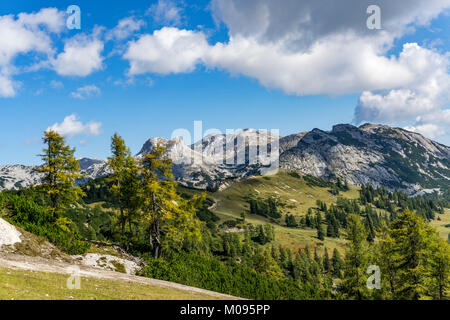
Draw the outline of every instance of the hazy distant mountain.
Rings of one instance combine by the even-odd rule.
[[[400,129],[382,125],[365,124],[359,128],[351,125],[337,125],[329,132],[317,129],[307,132],[281,137],[268,132],[247,129],[228,135],[210,135],[193,145],[188,145],[180,138],[169,140],[161,138],[150,138],[135,157],[140,158],[154,149],[159,142],[167,148],[167,154],[174,162],[174,176],[183,185],[202,189],[211,188],[219,188],[227,185],[232,179],[264,173],[273,169],[274,164],[283,168],[295,169],[303,173],[330,180],[334,180],[338,177],[354,185],[369,183],[378,186],[385,186],[391,189],[402,189],[412,194],[450,188],[450,148],[430,140],[419,134]],[[40,180],[39,175],[33,171],[36,167],[16,166],[0,166],[0,189],[12,189],[37,184]],[[104,160],[84,158],[80,160],[81,169],[87,175],[84,181],[109,174],[109,170]],[[279,163],[266,155],[279,154]]]
[[[9,165],[4,166],[0,166],[0,191],[6,189],[14,189],[25,188],[30,186],[39,184],[43,175],[35,171],[39,167],[37,166]],[[77,182],[79,184],[98,177],[108,175],[110,172],[105,160],[83,158],[79,160],[81,172],[87,175],[85,177]]]

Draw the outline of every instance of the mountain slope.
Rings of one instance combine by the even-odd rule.
[[[419,134],[406,131],[402,129],[379,125],[366,124],[359,128],[349,125],[338,125],[328,132],[315,129],[305,135],[296,146],[288,149],[280,155],[280,165],[285,168],[296,169],[304,173],[325,179],[334,179],[338,177],[351,184],[358,185],[369,183],[373,185],[406,190],[411,193],[424,189],[448,189],[450,185],[450,148],[439,144],[423,137]]]
[[[35,171],[39,167],[37,166],[9,165],[1,166],[0,164],[0,191],[5,190],[24,188],[40,184],[43,175]],[[108,175],[110,171],[105,160],[97,159],[82,158],[79,161],[81,173],[86,175],[76,183],[81,184],[89,180]]]

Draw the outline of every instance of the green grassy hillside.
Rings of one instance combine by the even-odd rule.
[[[316,201],[320,200],[329,205],[336,202],[337,197],[331,193],[329,187],[322,187],[309,184],[302,178],[297,176],[290,171],[284,170],[280,170],[277,175],[267,176],[256,176],[244,179],[239,182],[234,183],[224,190],[215,192],[208,192],[208,198],[213,204],[210,209],[221,219],[221,222],[234,219],[238,219],[243,211],[249,212],[249,204],[247,200],[250,198],[264,198],[274,197],[280,200],[283,205],[280,209],[281,215],[291,214],[298,218],[306,214],[308,209],[316,206]],[[295,250],[305,246],[306,244],[313,245],[325,246],[332,249],[337,248],[340,250],[344,247],[345,240],[341,239],[327,238],[323,241],[318,240],[316,229],[290,228],[278,224],[274,224],[276,236],[275,243],[291,248]],[[248,214],[245,221],[256,225],[270,222],[269,220],[261,216]],[[340,192],[339,197],[351,199],[358,198],[359,194],[357,187],[350,187],[350,190],[346,192]],[[182,192],[190,194],[199,192],[190,189],[182,188]],[[282,225],[284,220],[280,220]]]
[[[284,226],[284,217],[287,213],[293,215],[297,218],[306,215],[308,208],[315,207],[318,199],[330,206],[336,203],[337,198],[358,199],[360,187],[349,187],[348,191],[340,191],[338,196],[332,194],[330,186],[318,186],[297,175],[293,171],[281,170],[275,175],[269,176],[257,176],[246,178],[232,184],[226,189],[215,192],[208,192],[208,199],[212,204],[210,209],[220,218],[220,222],[241,218],[241,212],[249,212],[248,198],[259,198],[266,199],[270,197],[278,198],[281,204],[280,211],[283,217],[274,224],[276,236],[275,243],[294,249],[303,248],[306,244],[322,246],[343,251],[345,243],[344,237],[338,238],[332,238],[326,237],[324,241],[318,240],[316,229],[306,228],[289,228]],[[450,228],[444,226],[450,224],[450,209],[446,209],[444,216],[439,214],[441,220],[435,220],[431,223],[438,229],[442,237],[447,238]],[[271,222],[267,219],[258,215],[247,214],[246,222],[256,225]],[[191,189],[181,188],[182,193],[192,194],[198,192]],[[383,213],[384,210],[377,210]]]

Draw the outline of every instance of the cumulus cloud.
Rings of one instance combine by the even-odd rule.
[[[48,127],[46,131],[53,131],[67,137],[73,137],[77,135],[91,135],[96,136],[101,133],[101,129],[102,123],[98,122],[92,121],[88,123],[84,124],[80,121],[78,116],[74,114],[64,117],[64,121],[61,123],[56,123],[49,127]]]
[[[68,76],[76,76],[83,77],[88,75],[103,68],[103,58],[101,54],[104,48],[103,42],[99,39],[95,33],[91,35],[80,34],[66,41],[64,48],[64,52],[60,53],[52,63],[55,70],[59,75]]]
[[[306,50],[318,42],[327,40],[335,36],[350,32],[360,37],[370,36],[374,38],[374,32],[366,27],[367,9],[370,5],[376,4],[381,8],[382,18],[382,28],[392,36],[398,36],[412,25],[425,25],[450,5],[449,0],[432,0],[425,2],[421,0],[399,0],[395,1],[387,0],[342,0],[338,1],[330,0],[317,1],[313,0],[285,0],[281,3],[270,0],[250,0],[246,1],[234,0],[212,0],[212,11],[217,20],[222,22],[229,28],[231,37],[242,36],[246,38],[254,38],[260,43],[283,43],[286,50]]]
[[[28,13],[22,13],[18,14],[18,22],[23,24],[32,28],[45,27],[51,32],[56,33],[60,33],[63,29],[65,25],[65,19],[63,11],[59,11],[55,8],[43,8],[39,12],[30,14]]]
[[[437,125],[433,124],[423,124],[425,125],[411,126],[407,126],[403,128],[406,129],[406,130],[419,133],[429,138],[433,139],[437,137],[441,136],[445,134],[445,130],[441,127]]]
[[[8,15],[0,16],[0,97],[11,97],[15,96],[18,83],[14,82],[13,76],[20,71],[14,64],[14,60],[20,55],[26,54],[32,52],[37,53],[36,57],[40,59],[39,55],[43,55],[43,59],[46,59],[53,54],[54,50],[50,36],[53,33],[59,33],[62,29],[64,22],[64,17],[63,13],[53,8],[45,8],[36,13],[21,13],[16,17],[13,15]],[[33,63],[40,64],[37,59]]]
[[[1,75],[0,76],[0,97],[14,97],[16,93],[15,87],[16,85],[11,79],[5,76]]]
[[[449,56],[413,43],[406,43],[398,56],[388,54],[396,41],[419,26],[425,26],[439,15],[448,13],[450,0],[432,0],[425,2],[420,0],[378,1],[382,16],[382,30],[369,30],[366,25],[367,9],[374,2],[369,0],[316,1],[312,0],[287,0],[280,3],[268,0],[213,0],[211,6],[215,20],[226,25],[229,31],[229,41],[209,44],[204,33],[200,31],[184,30],[176,28],[163,28],[130,43],[124,58],[130,61],[130,75],[149,73],[167,74],[193,71],[199,63],[209,68],[219,68],[234,74],[240,74],[256,79],[265,87],[279,89],[289,94],[302,95],[322,94],[337,95],[362,92],[355,114],[355,123],[365,120],[397,123],[412,122],[418,127],[428,124],[417,120],[429,113],[440,113],[448,101],[448,77]]]
[[[149,8],[148,12],[153,18],[153,20],[159,24],[167,26],[179,26],[181,23],[181,15],[182,9],[176,5],[174,1],[168,0],[158,0],[158,2]]]
[[[450,64],[449,57],[429,49],[424,49],[415,44],[406,44],[399,58],[399,62],[407,68],[414,75],[413,80],[403,83],[402,88],[389,90],[382,92],[363,92],[355,111],[355,121],[359,123],[365,121],[374,121],[388,123],[399,123],[412,122],[413,126],[407,127],[413,131],[421,133],[428,137],[433,138],[444,135],[450,126],[449,111],[443,109],[450,104],[450,76],[448,72]]]
[[[142,20],[136,19],[133,17],[128,17],[119,21],[118,25],[107,33],[106,36],[106,40],[113,40],[111,39],[121,40],[125,39],[129,37],[135,32],[140,30],[145,24],[146,23]]]
[[[71,93],[71,95],[73,98],[80,99],[84,99],[96,96],[98,96],[101,94],[101,90],[96,86],[94,85],[86,85],[88,86],[81,87],[79,88],[75,91]]]
[[[174,28],[163,28],[130,43],[129,48],[124,57],[130,61],[130,73],[137,74],[149,72],[164,73],[192,71],[199,62],[211,68],[219,68],[258,79],[264,86],[280,89],[287,93],[300,95],[319,94],[332,95],[407,87],[427,71],[411,63],[431,54],[413,47],[406,47],[401,57],[387,57],[386,55],[394,40],[403,34],[411,24],[424,25],[450,5],[450,0],[434,0],[425,4],[421,1],[380,1],[383,17],[383,30],[369,30],[366,26],[366,10],[371,1],[354,0],[317,2],[312,0],[301,1],[291,0],[284,1],[282,5],[268,0],[257,1],[213,0],[213,13],[229,27],[229,41],[208,45],[204,33]],[[168,66],[173,59],[182,68]],[[171,49],[177,53],[171,55]]]
[[[190,72],[194,70],[197,63],[201,62],[205,54],[209,47],[205,36],[202,32],[198,32],[187,30],[182,30],[170,27],[166,27],[156,31],[152,34],[142,35],[137,41],[130,42],[128,49],[124,55],[125,59],[129,60],[130,64],[129,75],[135,75],[149,73],[155,73],[164,74]]]

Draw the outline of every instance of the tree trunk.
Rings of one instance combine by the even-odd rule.
[[[129,226],[129,230],[128,245],[127,247],[129,247],[131,243],[131,241],[133,234],[132,230],[131,217],[128,218]]]
[[[154,241],[154,257],[155,259],[159,258],[160,254],[160,249],[161,245],[160,238],[160,226],[159,219],[156,219],[155,223],[154,224],[154,230],[155,234]]]

